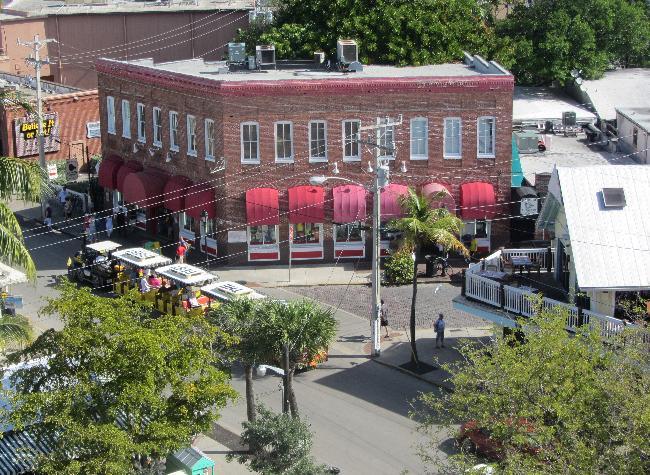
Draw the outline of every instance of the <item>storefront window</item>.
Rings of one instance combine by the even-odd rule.
[[[206,236],[211,239],[216,239],[216,224],[215,220],[212,219],[208,219],[205,223],[201,223],[204,231],[204,236]]]
[[[182,229],[191,233],[194,233],[195,227],[195,222],[194,218],[186,213],[181,213],[181,221]]]
[[[351,223],[349,224],[335,225],[336,232],[335,234],[336,242],[359,242],[363,240],[363,233],[360,223]]]
[[[293,236],[293,244],[319,244],[321,235],[321,224],[307,223],[299,223],[297,224],[293,224],[294,235]]]
[[[259,226],[249,226],[250,242],[251,245],[262,245],[275,244],[277,241],[277,226],[273,225],[263,225]]]
[[[487,236],[487,224],[485,220],[478,220],[480,221],[476,221],[476,227],[475,236],[478,238],[486,238]]]
[[[489,234],[489,223],[485,220],[478,220],[474,221],[465,222],[463,236],[469,236],[479,238],[487,238]]]

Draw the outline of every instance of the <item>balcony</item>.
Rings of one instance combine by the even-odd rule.
[[[541,296],[541,304],[544,308],[553,309],[561,308],[567,312],[567,330],[573,332],[582,324],[597,325],[605,338],[610,338],[622,331],[626,323],[616,318],[581,308],[568,302],[566,293],[559,286],[553,276],[554,252],[546,249],[502,249],[476,263],[470,264],[465,272],[462,295],[454,299],[453,303],[455,308],[489,320],[503,326],[515,327],[517,318],[533,316],[536,310],[536,303]]]

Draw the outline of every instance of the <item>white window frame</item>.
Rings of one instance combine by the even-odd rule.
[[[328,162],[328,154],[327,131],[327,122],[323,120],[314,120],[309,122],[308,126],[309,152],[309,159],[310,163]],[[312,125],[320,125],[321,123],[323,126],[323,135],[322,140],[324,144],[324,156],[314,156],[313,154],[314,148],[312,143],[314,140],[318,141],[319,137],[314,138],[312,135]]]
[[[179,152],[179,146],[178,140],[179,136],[178,130],[179,122],[179,116],[178,112],[170,110],[169,113],[169,133],[170,147],[169,145],[170,150]],[[173,128],[174,122],[175,122],[177,127]]]
[[[395,126],[393,125],[388,126],[384,125],[386,118],[377,118],[377,125],[379,126],[377,129],[377,134],[378,144],[387,148],[389,144],[388,140],[385,138],[389,129],[391,132],[391,139],[393,154],[389,155],[387,154],[388,152],[382,148],[377,147],[377,154],[379,158],[390,160],[395,160],[395,153],[396,149],[395,144]]]
[[[179,228],[180,236],[193,242],[196,238],[195,230],[196,220],[183,211],[179,213]],[[185,227],[186,223],[186,218],[191,218],[193,222],[192,230]]]
[[[116,134],[116,126],[115,103],[115,98],[112,96],[106,96],[107,114],[107,132],[110,134]]]
[[[496,154],[496,149],[495,151],[496,143],[496,118],[493,116],[481,116],[477,118],[476,128],[477,144],[477,158],[495,158]],[[482,120],[486,120],[488,119],[492,120],[492,136],[491,151],[490,153],[480,152],[480,125]]]
[[[362,223],[349,223],[345,224],[333,224],[334,255],[335,259],[344,259],[365,258],[365,250],[366,234],[365,230],[360,229],[361,235],[361,241],[349,241],[349,226],[353,225],[357,225],[363,228]],[[347,228],[347,233],[348,238],[343,240],[338,240],[338,230],[342,227]],[[347,251],[352,251],[354,254],[347,255],[343,255]],[[340,251],[341,255],[337,255]]]
[[[131,119],[130,102],[124,98],[121,102],[122,129],[122,137],[129,139],[131,138]]]
[[[210,119],[204,119],[204,138],[205,156],[205,160],[210,161],[215,161],[215,125],[214,120]],[[212,136],[210,137],[208,133],[209,129],[211,124]]]
[[[197,140],[196,129],[197,121],[196,116],[187,113],[186,118],[186,138],[187,154],[188,156],[197,157],[198,153]]]
[[[448,117],[444,119],[443,136],[443,159],[462,159],[462,119],[459,117]],[[458,153],[451,153],[447,151],[447,133],[449,129],[448,122],[458,122]],[[451,130],[453,131],[453,126]]]
[[[356,162],[361,160],[361,147],[359,142],[356,143],[357,151],[357,155],[346,155],[346,148],[348,144],[352,147],[355,145],[354,140],[350,137],[346,137],[346,123],[357,124],[357,141],[360,137],[361,120],[355,119],[346,119],[341,122],[342,138],[343,150],[342,150],[344,162]]]
[[[146,126],[145,105],[141,103],[137,103],[136,105],[137,125],[137,129],[138,141],[142,143],[146,143]]]
[[[293,123],[290,121],[278,121],[274,123],[274,141],[275,163],[294,163],[294,152],[293,129]],[[284,126],[289,125],[290,155],[289,157],[278,157],[278,137],[277,132],[280,125]]]
[[[200,229],[199,242],[200,250],[205,253],[215,256],[218,254],[218,245],[216,237],[218,231],[216,219],[209,219],[209,217],[205,223],[201,218],[199,228]],[[206,245],[208,249],[206,250]]]
[[[241,159],[241,163],[246,164],[260,164],[260,126],[258,122],[252,121],[248,121],[240,123],[240,141]],[[256,128],[256,138],[255,142],[256,146],[256,158],[245,158],[245,150],[246,146],[244,142],[244,138],[243,131],[245,126],[252,126],[253,124]],[[249,143],[253,143],[253,141],[249,141]]]
[[[248,256],[248,260],[253,262],[264,261],[277,261],[280,259],[279,244],[279,225],[268,225],[269,226],[273,226],[275,237],[275,243],[251,244],[251,226],[247,226],[247,238]],[[251,253],[260,253],[275,254],[274,258],[255,259],[251,259]],[[261,225],[253,227],[261,227]]]
[[[415,117],[410,120],[410,160],[428,160],[428,134],[429,130],[428,125],[428,118],[424,117]],[[420,122],[424,122],[424,154],[413,154],[414,136],[414,124]]]
[[[161,108],[157,107],[153,107],[152,112],[152,142],[154,146],[162,147],[162,112]]]

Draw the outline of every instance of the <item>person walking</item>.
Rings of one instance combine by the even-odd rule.
[[[72,213],[72,201],[71,199],[68,195],[65,199],[64,208],[64,215],[67,220],[71,219]]]
[[[68,195],[67,187],[64,185],[58,194],[58,198],[59,206],[60,204],[62,210],[62,214],[65,214],[65,206],[69,196]]]
[[[440,313],[434,325],[434,330],[436,334],[436,348],[440,347],[444,348],[444,333],[445,329],[444,314]]]
[[[182,264],[185,263],[185,256],[187,251],[187,247],[185,242],[181,237],[181,240],[176,250],[176,254],[178,262]]]
[[[48,231],[52,231],[52,209],[49,203],[48,203],[45,210],[45,217],[44,224],[48,227]]]
[[[110,214],[108,217],[107,215],[105,222],[105,227],[108,240],[109,239],[110,239],[113,229],[113,218]]]
[[[388,319],[387,310],[383,299],[381,300],[380,309],[380,324],[385,330],[385,338],[390,338],[389,332],[388,329]]]
[[[91,243],[94,243],[97,239],[97,229],[96,218],[92,213],[89,217],[88,230],[89,239]]]

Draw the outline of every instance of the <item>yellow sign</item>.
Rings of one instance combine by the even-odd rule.
[[[38,133],[38,122],[36,120],[29,122],[25,122],[20,125],[20,133],[22,133],[24,140],[28,140],[35,139]],[[42,120],[43,137],[50,136],[55,125],[55,119],[53,118]]]

